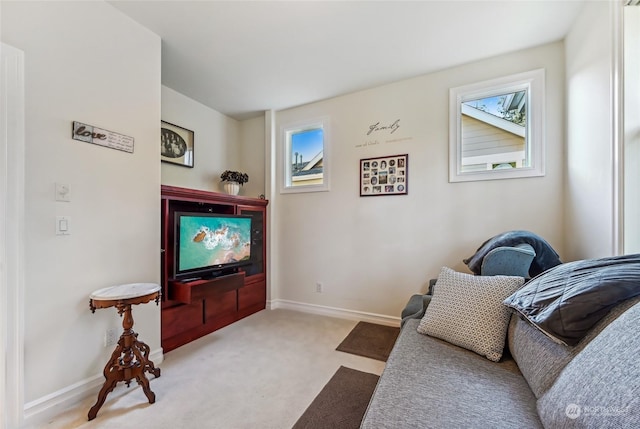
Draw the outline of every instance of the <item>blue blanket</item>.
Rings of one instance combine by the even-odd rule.
[[[465,259],[463,261],[473,273],[479,275],[481,272],[482,261],[488,252],[496,248],[505,246],[510,247],[520,244],[528,244],[532,246],[536,255],[530,266],[529,271],[530,277],[534,277],[539,274],[562,263],[556,251],[541,237],[529,231],[516,230],[503,233],[491,238],[483,243],[473,256]]]

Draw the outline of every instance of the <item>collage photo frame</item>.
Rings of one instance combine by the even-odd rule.
[[[408,154],[397,155],[362,159],[360,161],[360,196],[404,195],[408,194]]]

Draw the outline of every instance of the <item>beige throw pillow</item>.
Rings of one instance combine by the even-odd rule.
[[[493,361],[500,361],[503,352],[508,324],[512,313],[502,302],[524,284],[524,278],[512,276],[478,276],[457,272],[447,267],[443,267],[435,285],[432,299],[417,329],[419,333],[439,338],[456,345],[475,352]]]

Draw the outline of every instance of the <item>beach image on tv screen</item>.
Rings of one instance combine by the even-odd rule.
[[[192,216],[183,216],[180,221],[179,266],[180,271],[249,260],[250,256],[251,224],[251,219],[247,218]]]

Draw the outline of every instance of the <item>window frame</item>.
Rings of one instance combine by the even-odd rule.
[[[449,183],[460,182],[533,177],[545,176],[545,140],[544,136],[545,90],[545,69],[538,69],[526,72],[462,86],[450,89],[449,100],[450,113],[449,118],[450,123],[449,140]],[[511,169],[503,169],[462,172],[462,103],[469,101],[494,96],[500,93],[509,93],[518,91],[523,89],[527,89],[527,102],[526,106],[527,124],[525,135],[526,151],[530,166]]]
[[[281,155],[282,168],[280,169],[282,176],[280,183],[280,193],[295,193],[318,192],[325,192],[330,190],[329,181],[329,118],[326,117],[317,118],[289,123],[281,126],[282,156]],[[292,165],[290,161],[292,158],[292,152],[290,135],[321,128],[323,132],[322,184],[300,185],[296,186],[292,185]]]

